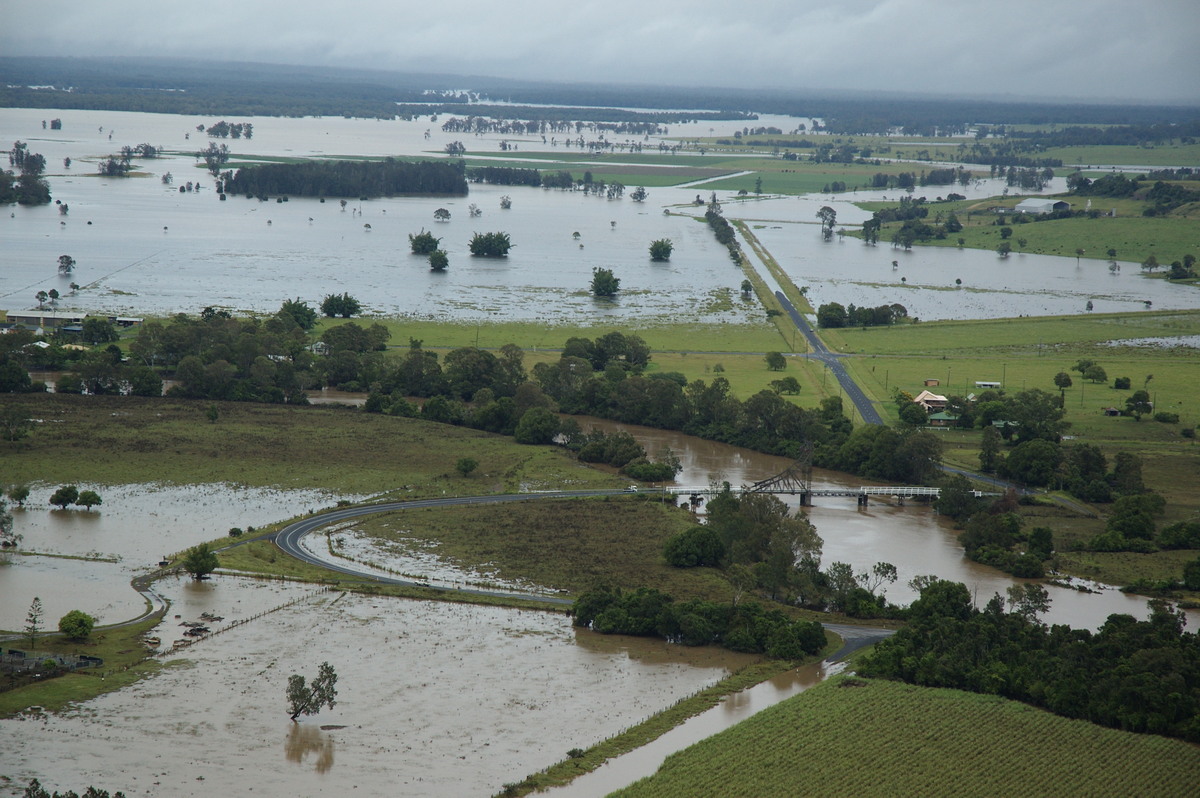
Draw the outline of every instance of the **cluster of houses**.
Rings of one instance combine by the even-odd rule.
[[[928,424],[932,427],[952,427],[957,422],[958,416],[946,412],[947,402],[947,397],[930,391],[929,387],[937,387],[941,382],[935,378],[925,379],[926,388],[913,399],[914,403],[920,405],[929,415]],[[999,390],[1003,385],[997,381],[975,381],[975,388],[982,390]],[[968,401],[973,401],[976,395],[972,394],[967,397]]]

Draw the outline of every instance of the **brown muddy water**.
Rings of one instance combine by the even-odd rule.
[[[179,634],[179,623],[208,612],[225,617],[214,631],[273,607],[298,602],[198,642],[169,659],[182,663],[121,691],[102,696],[59,715],[33,715],[0,722],[4,742],[3,773],[9,777],[0,794],[14,795],[35,776],[51,789],[120,788],[129,796],[302,795],[430,796],[487,795],[565,757],[568,750],[611,736],[715,681],[753,659],[716,650],[688,650],[649,640],[605,638],[574,629],[564,615],[499,608],[366,597],[232,577],[220,577],[200,586],[185,579],[159,584],[174,606],[157,633],[166,645]],[[285,686],[291,673],[314,674],[322,661],[332,662],[339,676],[337,706],[293,725],[285,710]]]
[[[785,673],[728,697],[711,709],[688,720],[645,746],[610,760],[596,770],[575,779],[567,785],[537,793],[555,798],[599,798],[655,773],[667,757],[732,726],[768,707],[799,694],[828,677],[844,669],[841,663],[814,663]]]
[[[260,526],[335,504],[338,498],[357,500],[359,496],[336,496],[325,491],[248,488],[224,484],[188,485],[80,485],[80,489],[93,489],[101,495],[104,503],[93,510],[52,508],[47,499],[58,486],[34,485],[25,508],[13,508],[14,531],[23,536],[20,548],[24,554],[0,555],[0,584],[0,630],[22,629],[27,609],[35,595],[42,599],[46,618],[54,622],[71,609],[82,609],[107,624],[132,618],[142,611],[143,601],[129,586],[130,578],[150,570],[163,557],[204,541],[225,536],[232,527]]]
[[[930,574],[966,584],[981,607],[995,594],[1005,595],[1008,586],[1024,581],[966,559],[952,524],[926,504],[911,502],[904,506],[876,501],[866,508],[859,508],[851,497],[817,497],[806,511],[823,540],[823,566],[839,561],[851,564],[857,574],[868,570],[878,561],[894,563],[900,578],[885,590],[889,601],[906,605],[918,596],[906,583],[919,575]],[[792,461],[673,432],[621,424],[600,419],[579,418],[582,429],[627,430],[653,455],[669,446],[684,467],[675,484],[704,487],[712,481],[727,481],[736,486],[752,483],[783,471]],[[1142,619],[1149,617],[1146,598],[1121,593],[1113,587],[1075,579],[1074,584],[1096,591],[1091,593],[1046,584],[1052,603],[1043,620],[1051,624],[1067,624],[1077,628],[1098,629],[1112,613],[1126,613]],[[844,473],[814,469],[813,488],[855,487],[874,483]],[[1200,628],[1200,610],[1187,610],[1188,629]],[[795,512],[800,510],[797,496],[779,495]]]

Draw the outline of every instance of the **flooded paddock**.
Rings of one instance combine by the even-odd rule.
[[[0,794],[13,795],[34,776],[50,788],[79,790],[90,784],[136,796],[281,795],[335,795],[357,790],[364,795],[486,795],[625,728],[712,683],[752,658],[713,650],[689,650],[649,640],[604,638],[572,628],[566,616],[539,612],[326,593],[311,595],[313,588],[220,577],[198,587],[185,580],[159,584],[185,621],[206,612],[226,617],[213,628],[298,598],[300,602],[199,642],[179,653],[181,663],[119,692],[102,696],[61,714],[0,721],[5,744],[5,774],[14,780]],[[333,664],[338,675],[337,706],[294,724],[288,718],[284,692],[291,673],[313,675],[323,660]],[[170,618],[157,633],[166,641],[180,621]]]
[[[12,508],[15,532],[23,536],[19,554],[0,555],[0,587],[0,629],[20,630],[34,595],[42,599],[46,618],[54,622],[71,609],[80,609],[109,624],[134,617],[142,611],[145,602],[128,586],[133,577],[152,570],[159,560],[204,541],[224,537],[232,527],[261,526],[333,505],[340,498],[360,500],[362,496],[335,496],[325,491],[248,488],[225,484],[188,485],[79,485],[97,491],[105,503],[89,511],[78,507],[65,510],[54,509],[47,501],[57,486],[34,485],[24,508]]]

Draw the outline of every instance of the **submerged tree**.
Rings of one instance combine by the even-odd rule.
[[[831,239],[836,225],[836,211],[832,208],[828,206],[822,206],[816,214],[821,223],[821,230],[823,239],[827,241]]]
[[[615,295],[619,289],[620,283],[620,278],[616,277],[611,269],[597,267],[593,269],[593,277],[591,283],[591,290],[594,296],[601,297],[611,297]]]
[[[650,256],[653,261],[664,261],[669,260],[673,251],[673,242],[669,239],[659,239],[652,242],[649,247]]]
[[[441,239],[434,236],[433,234],[422,229],[418,234],[409,234],[410,247],[413,254],[422,255],[428,255],[435,251],[439,248]]]
[[[318,675],[311,683],[307,683],[304,676],[294,673],[289,679],[286,693],[291,721],[296,721],[300,715],[314,715],[326,706],[332,709],[336,703],[337,692],[336,688],[337,676],[332,666],[327,662],[323,662],[320,666]]]
[[[203,543],[188,550],[185,555],[182,564],[184,570],[191,574],[194,579],[198,580],[203,578],[213,571],[220,565],[216,554],[212,552],[208,543]]]

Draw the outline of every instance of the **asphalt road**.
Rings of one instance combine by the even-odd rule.
[[[360,570],[351,563],[343,564],[330,562],[312,555],[299,544],[302,538],[312,532],[330,524],[378,513],[445,506],[491,504],[536,500],[621,495],[623,490],[588,490],[462,497],[452,497],[394,502],[352,507],[315,515],[292,524],[271,536],[282,551],[301,561],[374,583],[396,585],[509,599],[533,600],[568,606],[574,602],[570,599],[547,595],[464,588],[436,587],[420,581],[378,575]]]
[[[315,515],[292,524],[269,537],[288,555],[307,563],[372,582],[509,599],[535,600],[565,606],[573,604],[572,599],[544,595],[465,588],[434,587],[423,582],[379,575],[358,570],[353,563],[342,564],[329,562],[311,554],[299,544],[303,537],[327,525],[379,513],[434,507],[504,503],[536,500],[621,495],[625,492],[617,490],[590,490],[537,493],[533,494],[502,494],[485,496],[457,497],[417,500],[352,507]],[[827,660],[836,661],[865,646],[873,644],[893,634],[893,630],[870,627],[825,623],[823,627],[843,637],[843,646]]]
[[[844,356],[830,351],[809,324],[782,292],[777,291],[776,296],[783,306],[796,326],[809,342],[811,353],[806,357],[821,361],[837,379],[845,395],[855,407],[865,423],[879,425],[884,423],[881,416],[873,404],[846,371],[841,361]]]

